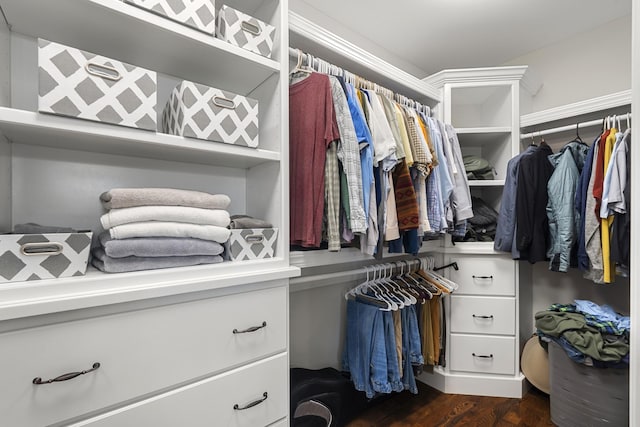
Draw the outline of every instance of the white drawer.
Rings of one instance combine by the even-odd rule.
[[[515,296],[515,262],[507,257],[480,255],[457,255],[450,258],[449,262],[457,262],[459,269],[458,271],[452,268],[448,269],[450,279],[459,284],[456,294],[481,295]]]
[[[117,314],[0,334],[0,364],[3,368],[2,386],[0,390],[0,413],[3,419],[1,424],[14,427],[48,425],[192,379],[216,372],[286,350],[287,334],[287,295],[285,286],[222,297]],[[67,381],[41,385],[33,385],[31,380],[38,376],[45,380],[69,373],[89,369],[95,361],[101,364],[99,369]],[[242,330],[255,326],[261,326],[264,321],[266,326],[249,333],[233,333],[234,329]]]
[[[480,297],[451,295],[451,302],[450,316],[451,322],[451,332],[456,333],[471,333],[501,335],[515,335],[515,299],[507,297]]]
[[[513,375],[515,372],[515,338],[511,337],[491,337],[460,335],[452,334],[450,348],[450,369],[453,371],[460,371],[495,374],[508,374]]]
[[[288,390],[287,385],[288,365],[286,353],[258,363],[205,380],[103,415],[71,426],[78,427],[82,426],[101,427],[135,427],[150,426],[157,427],[198,426],[253,427],[266,426],[287,415]],[[236,404],[240,408],[256,404],[246,409],[234,409]]]

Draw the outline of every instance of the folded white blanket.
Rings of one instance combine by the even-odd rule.
[[[139,237],[188,237],[214,241],[220,243],[225,243],[229,238],[230,234],[230,230],[223,227],[211,225],[202,225],[173,222],[151,221],[141,222],[125,224],[113,227],[108,230],[112,239],[123,239]]]
[[[167,188],[115,188],[101,194],[100,198],[104,207],[108,209],[141,206],[163,205],[168,206],[186,206],[209,209],[228,209],[230,202],[230,198],[224,194],[210,194],[205,192]]]
[[[230,216],[228,211],[220,209],[207,209],[179,206],[140,206],[136,207],[112,209],[101,217],[100,220],[104,229],[108,229],[120,225],[129,223],[151,221],[164,221],[208,225],[213,225],[223,227],[227,227],[230,222]]]

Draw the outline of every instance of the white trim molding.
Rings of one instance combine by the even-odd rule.
[[[441,102],[441,92],[430,84],[404,71],[389,63],[294,12],[290,11],[289,16],[290,44],[294,48],[305,48],[297,45],[299,37],[312,43],[315,51],[306,52],[331,62],[331,58],[322,57],[323,52],[329,51],[334,55],[340,55],[341,63],[334,64],[364,77],[390,89],[421,102],[426,98],[434,102]],[[366,70],[372,77],[364,74],[361,70]]]
[[[519,80],[523,87],[532,94],[536,94],[542,84],[534,80],[527,66],[506,66],[502,67],[489,67],[477,68],[455,69],[446,69],[425,78],[422,80],[438,88],[442,87],[447,83],[473,82],[475,84],[486,82],[513,80]]]
[[[631,104],[631,90],[627,90],[581,101],[532,113],[521,116],[520,121],[521,128],[532,126],[581,115],[623,106]]]

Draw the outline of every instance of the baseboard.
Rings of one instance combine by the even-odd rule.
[[[522,373],[516,376],[501,376],[485,375],[465,373],[450,373],[441,368],[437,367],[431,372],[424,372],[416,379],[444,393],[488,396],[495,397],[522,398],[530,386]]]

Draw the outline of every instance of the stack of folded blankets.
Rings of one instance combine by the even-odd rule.
[[[99,235],[99,245],[93,251],[92,264],[101,271],[113,273],[218,263],[223,261],[222,254],[230,233],[229,196],[222,194],[211,194],[197,191],[166,188],[118,188],[109,190],[100,196],[101,202],[108,211],[100,219],[105,231]]]

